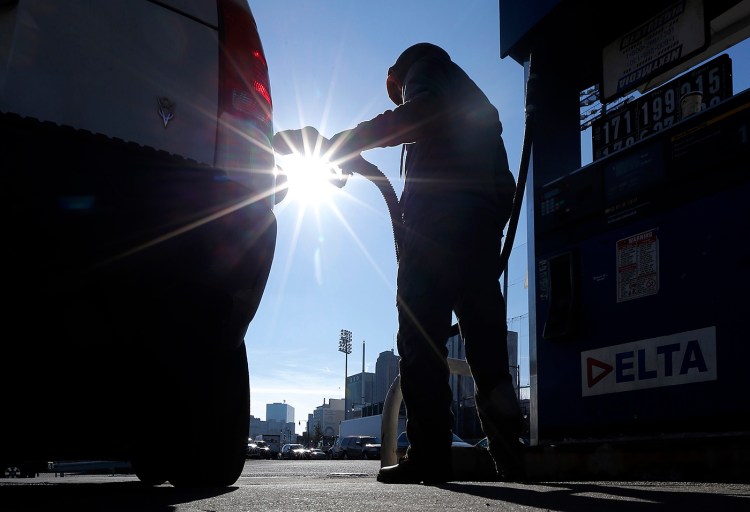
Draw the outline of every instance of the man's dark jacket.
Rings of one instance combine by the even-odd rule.
[[[400,202],[406,224],[412,219],[447,215],[458,215],[494,211],[501,228],[508,221],[516,182],[508,168],[507,156],[502,140],[502,127],[497,110],[475,83],[440,47],[421,42],[404,51],[389,71],[401,85],[403,103],[331,139],[338,155],[355,154],[367,149],[407,144],[405,167],[405,183]]]

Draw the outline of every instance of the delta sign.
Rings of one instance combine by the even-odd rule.
[[[716,327],[709,327],[700,329],[581,352],[581,372],[582,396],[589,396],[717,380],[716,353]]]

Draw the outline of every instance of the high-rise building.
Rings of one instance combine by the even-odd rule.
[[[266,421],[280,421],[286,423],[294,423],[294,408],[286,403],[275,403],[271,404],[266,404]]]
[[[346,405],[350,410],[361,409],[364,405],[373,404],[375,373],[363,372],[354,375],[348,376],[346,383]]]
[[[376,362],[375,369],[375,384],[373,396],[373,403],[384,402],[388,392],[393,382],[399,374],[399,357],[395,355],[393,350],[385,351],[380,353]]]

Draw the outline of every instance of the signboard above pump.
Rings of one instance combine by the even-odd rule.
[[[678,0],[657,14],[604,47],[602,51],[602,101],[607,102],[623,95],[706,49],[709,42],[709,25],[704,14],[703,0]]]

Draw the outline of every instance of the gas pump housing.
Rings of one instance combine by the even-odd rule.
[[[587,440],[630,439],[750,433],[750,403],[743,394],[750,386],[750,240],[747,236],[750,208],[750,91],[733,91],[731,61],[722,51],[750,36],[750,1],[695,0],[607,3],[614,16],[606,16],[601,2],[554,0],[518,1],[500,0],[500,53],[527,67],[531,56],[539,87],[535,126],[532,157],[527,187],[530,317],[531,445],[545,445]],[[603,114],[592,125],[592,163],[581,165],[580,92],[594,87],[604,108],[630,94],[639,96]],[[680,110],[680,99],[698,91],[703,95],[698,112]],[[657,52],[673,43],[669,57]]]

